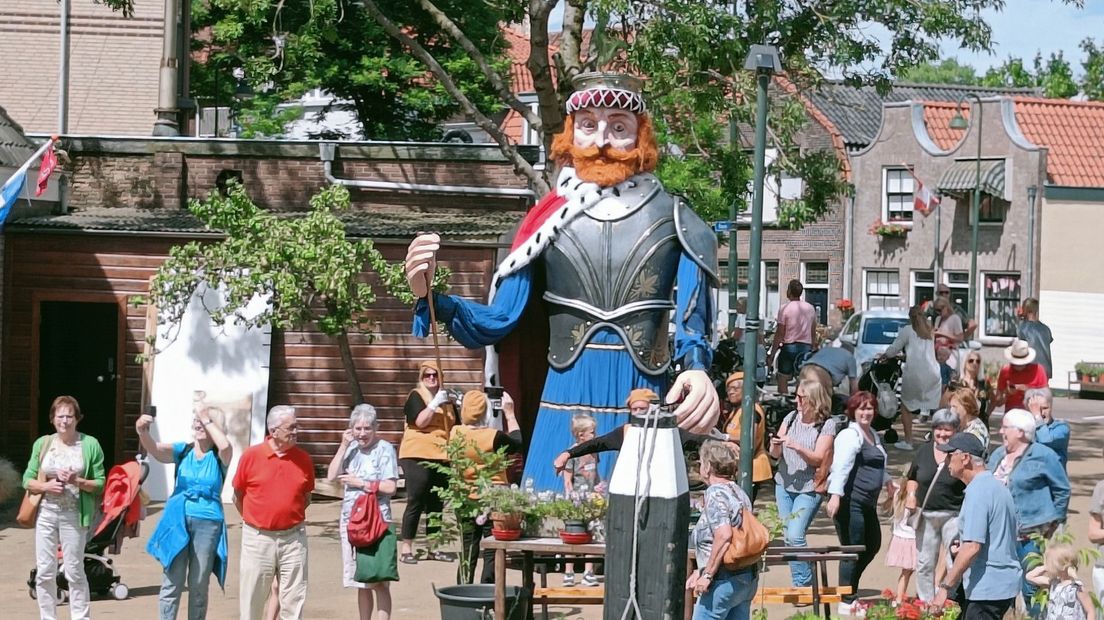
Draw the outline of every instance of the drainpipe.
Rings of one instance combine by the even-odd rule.
[[[847,189],[847,194],[848,198],[845,216],[845,238],[843,280],[843,286],[844,296],[849,299],[853,299],[852,293],[853,265],[853,230],[855,199],[855,184],[848,184]]]
[[[1035,260],[1036,252],[1035,241],[1036,207],[1037,185],[1032,185],[1027,188],[1029,205],[1028,216],[1027,246],[1028,248],[1027,272],[1026,276],[1028,293],[1028,297],[1036,297],[1035,274]]]
[[[462,195],[503,196],[536,199],[536,193],[531,189],[441,185],[433,184],[417,184],[386,181],[340,179],[333,176],[332,171],[332,165],[335,157],[337,145],[333,143],[320,143],[320,157],[324,165],[324,175],[327,181],[334,184],[363,189],[395,190],[412,192],[458,194]]]
[[[178,51],[179,29],[179,0],[165,0],[165,6],[163,30],[163,49],[159,77],[158,105],[155,111],[157,116],[153,129],[153,136],[171,137],[180,135],[180,123],[178,105],[179,65]]]
[[[65,135],[68,131],[69,82],[70,66],[70,0],[61,0],[60,9],[60,40],[59,73],[58,124],[58,135]]]

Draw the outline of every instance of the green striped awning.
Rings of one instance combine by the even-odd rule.
[[[938,183],[938,189],[945,194],[958,194],[973,191],[977,182],[978,176],[976,159],[955,161],[941,176]],[[998,197],[1004,197],[1005,181],[1005,164],[1004,159],[998,160],[981,160],[980,167],[980,186],[981,192]]]

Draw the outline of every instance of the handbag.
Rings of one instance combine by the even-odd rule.
[[[922,517],[922,513],[929,499],[938,478],[946,463],[946,459],[939,464],[922,502],[917,511],[907,517],[907,523],[915,532],[918,528]]]
[[[25,528],[32,528],[36,527],[37,517],[43,496],[43,493],[32,493],[30,490],[26,490],[15,520],[19,526]],[[37,481],[41,482],[45,482],[45,475],[42,467],[42,463],[46,453],[50,448],[54,435],[48,435],[44,441],[39,454],[39,467]]]
[[[389,528],[380,539],[374,545],[354,549],[356,568],[355,566],[354,581],[361,583],[375,583],[399,580],[397,561],[397,537]]]
[[[732,527],[732,538],[729,545],[725,550],[722,560],[723,566],[730,570],[739,570],[757,564],[770,543],[770,534],[766,527],[757,519],[748,507],[744,506],[741,510],[741,524],[739,528]]]
[[[378,481],[374,481],[357,499],[352,507],[347,527],[347,538],[351,546],[355,548],[369,547],[375,545],[389,530],[389,525],[383,518],[379,509],[377,497]]]

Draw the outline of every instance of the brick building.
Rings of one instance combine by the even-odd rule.
[[[73,0],[70,4],[70,81],[68,133],[91,135],[150,135],[154,123],[158,92],[158,74],[162,52],[164,2],[160,0],[143,0],[135,3],[133,17],[127,18],[92,0]],[[4,58],[4,79],[0,81],[0,103],[27,132],[58,132],[58,83],[61,16],[61,3],[36,0],[4,0],[0,5],[0,58]]]
[[[183,209],[185,199],[205,196],[227,172],[239,175],[252,198],[263,207],[293,216],[313,193],[327,184],[318,143],[173,139],[73,138],[62,141],[71,158],[72,193],[64,214],[30,214],[9,222],[6,230],[2,357],[4,371],[0,388],[0,452],[19,460],[25,458],[32,439],[49,428],[45,414],[54,395],[84,391],[86,417],[81,427],[101,439],[110,460],[126,458],[138,449],[132,427],[143,399],[143,365],[136,359],[151,328],[145,307],[131,303],[133,296],[147,293],[150,278],[173,245],[218,237]],[[420,190],[353,189],[353,208],[343,216],[349,236],[372,239],[387,259],[400,260],[411,237],[427,229],[441,232],[446,239],[440,262],[453,270],[452,291],[470,298],[484,298],[503,238],[514,228],[530,202],[524,195],[502,195],[499,188],[525,189],[495,147],[477,145],[340,143],[333,174],[343,179],[488,188],[485,194],[461,195]],[[310,327],[297,331],[273,330],[268,402],[294,404],[306,422],[299,438],[320,465],[329,460],[352,404],[336,344]],[[379,321],[375,339],[355,334],[350,339],[365,397],[380,410],[383,436],[397,441],[402,427],[402,403],[416,379],[416,361],[433,357],[431,344],[410,335],[411,310],[378,288],[373,317]],[[441,349],[452,388],[469,389],[482,384],[482,351],[471,351],[445,340]]]

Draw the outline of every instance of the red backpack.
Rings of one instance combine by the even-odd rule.
[[[356,500],[351,511],[347,527],[347,537],[351,546],[355,548],[370,547],[379,541],[389,529],[389,524],[383,518],[378,505],[377,494],[379,483],[375,480]]]

